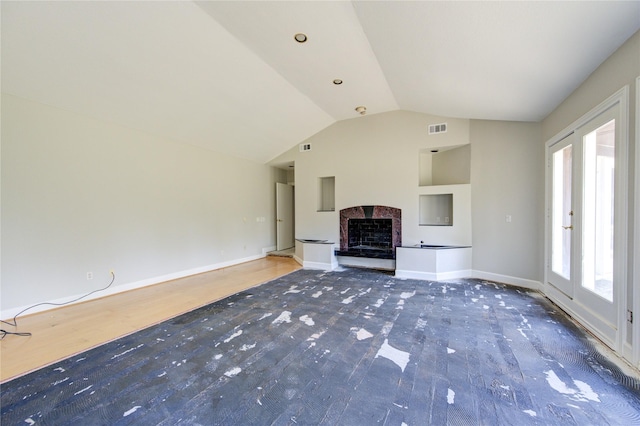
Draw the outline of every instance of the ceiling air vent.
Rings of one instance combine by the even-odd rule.
[[[429,125],[428,128],[428,132],[431,136],[431,134],[445,133],[447,130],[447,123],[440,123],[442,124],[437,124]]]
[[[301,152],[310,151],[311,149],[311,144],[300,144],[299,147],[299,151]]]

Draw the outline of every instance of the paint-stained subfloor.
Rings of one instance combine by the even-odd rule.
[[[1,397],[1,424],[174,424],[267,425],[271,424],[384,425],[531,425],[640,425],[640,379],[623,373],[596,350],[588,336],[538,293],[474,279],[443,282],[400,280],[381,272],[358,269],[345,269],[331,272],[301,270],[4,384]]]

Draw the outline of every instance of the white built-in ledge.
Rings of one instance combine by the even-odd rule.
[[[303,266],[303,268],[325,270],[330,271],[338,267],[338,262],[335,254],[336,244],[327,240],[303,239],[296,239],[295,246],[295,260]]]
[[[404,278],[430,280],[438,281],[443,280],[463,278],[471,276],[472,263],[472,246],[420,245],[414,246],[405,246],[396,248],[396,263],[395,276],[399,278]]]

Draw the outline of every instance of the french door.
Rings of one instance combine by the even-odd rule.
[[[616,197],[620,196],[620,174],[616,163],[622,160],[616,152],[620,145],[619,116],[620,105],[616,104],[577,127],[571,134],[550,146],[548,152],[548,201],[549,211],[547,231],[547,269],[546,274],[549,293],[597,335],[615,349],[620,321],[619,310],[621,293],[624,288],[622,281],[616,274],[616,263],[620,254],[617,249],[620,237],[624,239],[616,225],[620,223]]]

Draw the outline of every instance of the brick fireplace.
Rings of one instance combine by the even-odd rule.
[[[367,257],[391,259],[395,259],[395,248],[401,245],[401,209],[385,206],[356,206],[340,210],[340,249],[336,254],[343,256]]]

